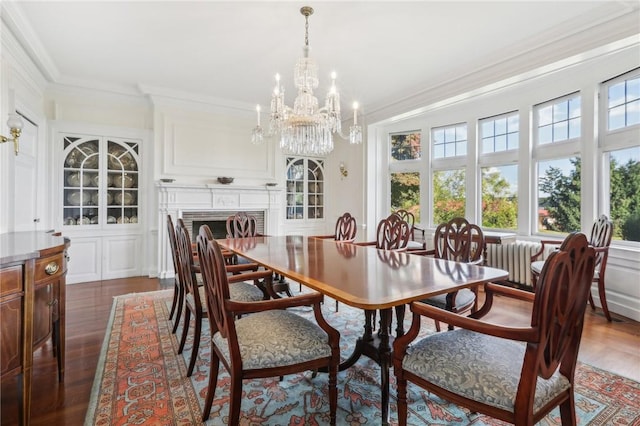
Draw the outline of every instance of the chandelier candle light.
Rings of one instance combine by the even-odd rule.
[[[270,119],[268,136],[280,133],[280,146],[284,154],[298,155],[325,156],[333,150],[333,137],[334,133],[346,139],[341,130],[340,97],[335,83],[336,73],[331,73],[332,85],[326,96],[324,108],[319,108],[318,100],[313,94],[313,89],[318,88],[318,70],[317,65],[313,59],[309,57],[308,24],[308,18],[313,12],[312,7],[304,6],[300,11],[305,18],[305,43],[303,49],[303,57],[297,61],[294,71],[294,83],[298,91],[293,108],[285,105],[284,96],[284,89],[280,84],[280,75],[276,73],[276,84],[272,94]],[[354,102],[354,121],[349,133],[349,143],[358,144],[362,142],[362,127],[357,125],[357,112],[358,104]],[[256,108],[258,116],[257,126],[253,129],[251,141],[255,144],[263,143],[263,130],[260,124],[260,105]]]

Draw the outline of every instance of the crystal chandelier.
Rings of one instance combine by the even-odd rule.
[[[333,150],[333,133],[345,138],[341,131],[340,96],[335,85],[336,73],[331,73],[332,85],[325,99],[325,106],[320,109],[318,100],[313,94],[313,90],[318,87],[318,67],[314,60],[309,57],[308,18],[313,12],[312,7],[304,6],[300,11],[305,18],[305,43],[303,49],[303,57],[297,61],[294,71],[294,84],[298,91],[293,108],[285,105],[284,96],[284,89],[280,83],[280,75],[276,74],[276,84],[272,94],[269,128],[267,136],[280,134],[280,147],[284,153],[292,155],[325,156]],[[362,128],[357,123],[357,103],[354,103],[354,120],[349,132],[349,143],[358,144],[362,142]],[[264,133],[260,123],[260,105],[257,109],[258,122],[252,133],[252,143],[257,144],[263,143]]]

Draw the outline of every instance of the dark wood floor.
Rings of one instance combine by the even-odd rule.
[[[64,385],[57,384],[56,366],[50,343],[35,352],[32,403],[32,425],[82,425],[84,420],[96,368],[114,296],[128,293],[151,291],[171,287],[156,280],[142,277],[138,278],[106,281],[71,285],[67,286],[67,330],[66,375]],[[625,376],[640,381],[640,323],[616,316],[614,323],[608,323],[599,312],[594,313],[588,308],[586,316],[586,323],[579,355],[581,361]],[[527,325],[528,305],[523,302],[502,298],[487,320],[512,324]],[[17,424],[16,380],[5,380],[2,384],[0,420],[3,426]]]

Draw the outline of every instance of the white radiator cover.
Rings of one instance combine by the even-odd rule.
[[[487,244],[487,265],[493,267],[503,269],[509,272],[509,281],[525,286],[532,287],[530,260],[531,256],[540,250],[541,244],[527,241],[518,241],[508,244]]]

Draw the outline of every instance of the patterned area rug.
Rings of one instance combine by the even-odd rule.
[[[207,320],[203,325],[203,337],[195,370],[191,378],[185,377],[192,341],[188,339],[183,355],[177,355],[178,336],[171,334],[168,313],[172,290],[119,296],[115,299],[95,378],[85,425],[199,425],[206,390],[210,350],[208,343],[209,330]],[[279,379],[245,380],[243,386],[241,425],[328,425],[327,375],[320,374],[315,378],[308,372]],[[577,367],[576,406],[579,425],[640,425],[640,383],[607,372],[584,364]],[[380,371],[377,365],[365,357],[338,376],[339,404],[338,425],[380,425]],[[503,423],[482,415],[473,414],[409,384],[409,424],[417,425],[499,425]],[[341,304],[336,314],[333,300],[327,300],[323,306],[325,318],[341,332],[342,358],[346,358],[362,330],[363,312]],[[221,366],[218,387],[207,426],[227,424],[228,413],[229,377]],[[395,378],[391,373],[390,424],[398,424],[395,401]],[[542,425],[560,425],[557,409],[542,421]],[[425,318],[423,328],[428,332],[434,331],[433,322]],[[299,314],[311,316],[311,309],[300,308]]]

